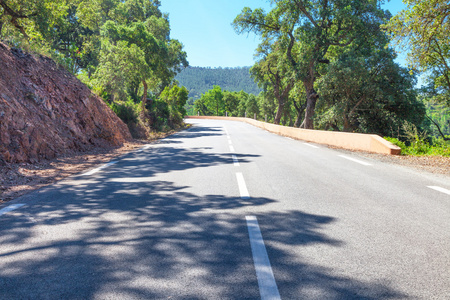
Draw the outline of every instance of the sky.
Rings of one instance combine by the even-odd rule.
[[[213,67],[227,67],[250,66],[254,64],[254,53],[256,48],[260,41],[256,35],[247,33],[238,35],[234,30],[231,24],[237,15],[241,12],[244,7],[257,8],[263,8],[266,12],[270,10],[270,1],[264,0],[161,0],[161,11],[169,14],[169,18],[171,29],[171,38],[177,39],[184,45],[184,49],[187,53],[190,66]],[[401,0],[391,0],[382,6],[383,9],[388,9],[393,15],[406,7]],[[404,64],[404,58],[400,58],[399,63]]]

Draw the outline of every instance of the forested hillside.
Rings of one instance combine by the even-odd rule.
[[[187,67],[174,78],[179,81],[180,85],[186,87],[189,91],[189,97],[197,99],[205,92],[213,88],[214,85],[220,86],[223,90],[232,91],[239,91],[243,90],[247,93],[257,95],[261,92],[257,85],[251,77],[249,71],[251,67],[223,68]]]

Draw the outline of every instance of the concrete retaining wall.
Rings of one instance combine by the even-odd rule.
[[[385,140],[381,137],[377,135],[329,131],[313,130],[295,128],[272,124],[263,122],[248,118],[230,117],[200,116],[190,116],[186,118],[197,119],[208,119],[225,120],[246,122],[247,123],[276,134],[310,142],[338,147],[350,150],[357,150],[383,154],[398,155],[401,153],[401,149],[397,146]]]

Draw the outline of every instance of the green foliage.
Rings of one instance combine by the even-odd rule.
[[[430,125],[430,133],[434,136],[440,136],[439,128],[443,135],[450,135],[450,108],[446,104],[441,101],[439,93],[437,93],[433,85],[429,85],[421,88],[420,91],[419,98],[425,105],[427,112],[427,116],[431,119],[433,124]]]
[[[126,122],[136,123],[138,115],[141,123],[155,124],[158,128],[179,126],[185,113],[184,106],[187,99],[187,90],[171,86],[175,75],[188,65],[182,44],[178,41],[170,38],[170,27],[168,17],[159,11],[160,1],[155,0],[0,0],[0,38],[7,41],[14,46],[21,46],[50,56],[78,77],[92,89],[99,93],[116,113]],[[149,98],[155,99],[154,104],[146,105]],[[163,93],[169,85],[170,89]],[[141,108],[136,107],[141,103]]]
[[[427,133],[419,131],[417,127],[413,124],[406,122],[403,125],[403,127],[405,134],[403,138],[406,142],[400,140],[396,138],[385,137],[385,139],[398,146],[402,149],[402,155],[423,156],[443,156],[450,157],[450,142],[446,141],[442,138],[437,138],[433,137],[430,142],[427,137]]]
[[[178,85],[174,85],[165,88],[160,97],[160,99],[166,103],[168,108],[169,113],[168,120],[168,124],[171,128],[175,128],[181,126],[183,122],[183,119],[186,114],[185,105],[188,99],[188,90],[184,87],[179,87]]]
[[[239,94],[235,92],[224,91],[223,94],[223,100],[225,104],[225,109],[228,113],[229,116],[234,116],[238,108],[239,104]]]
[[[223,94],[222,90],[220,86],[214,86],[213,88],[202,95],[198,104],[198,108],[208,115],[223,116],[225,115],[225,103],[223,98]]]
[[[140,113],[141,109],[141,107],[140,103],[136,103],[132,100],[130,99],[126,101],[121,101],[113,102],[107,105],[116,113],[116,115],[123,121],[128,124],[131,123],[137,123],[138,121],[138,117]]]
[[[189,91],[189,97],[196,99],[200,98],[202,94],[213,88],[214,84],[220,86],[223,90],[232,91],[243,91],[257,95],[261,91],[251,78],[249,72],[250,67],[222,68],[188,67],[176,75],[175,79],[183,86],[185,86]]]
[[[267,49],[271,53],[276,53],[274,66],[283,74],[285,78],[290,78],[293,71],[297,80],[303,83],[307,102],[303,127],[310,129],[314,127],[313,120],[316,102],[319,97],[315,89],[315,82],[322,74],[323,64],[329,63],[333,56],[352,45],[357,45],[373,38],[377,33],[379,26],[387,16],[382,10],[378,9],[377,1],[341,0],[324,1],[318,0],[299,1],[283,0],[272,1],[275,6],[270,12],[266,13],[261,9],[244,8],[234,21],[233,24],[237,33],[254,32],[263,38],[262,51],[268,58]],[[285,112],[283,103],[279,102],[279,107],[276,122],[280,119],[280,114]]]
[[[127,98],[127,86],[136,80],[140,79],[143,73],[147,75],[149,68],[144,58],[145,54],[139,47],[134,44],[129,44],[125,41],[120,41],[115,45],[106,40],[102,43],[102,47],[99,66],[97,68],[92,80],[93,85],[98,89],[100,88],[109,90],[110,94],[116,96],[120,99]],[[114,102],[114,96],[112,100]]]
[[[194,105],[194,115],[198,115],[197,114],[204,116],[210,115],[210,111],[209,113],[207,106],[206,108],[205,102],[203,98],[202,98],[195,100]]]
[[[260,94],[257,98],[254,94],[248,94],[244,91],[236,92],[224,91],[218,86],[213,86],[215,87],[204,94],[202,94],[201,98],[196,100],[191,99],[194,103],[193,112],[192,110],[193,115],[201,114],[199,115],[214,115],[224,116],[226,115],[231,116],[244,117],[247,112],[247,116],[253,118],[256,112],[258,118],[262,117],[260,116],[261,108],[260,110],[261,96]]]
[[[150,127],[158,131],[166,131],[170,130],[169,120],[170,116],[170,111],[168,103],[159,99],[157,99],[147,104],[146,109],[148,112],[149,117],[148,119],[148,123]]]
[[[398,146],[402,149],[402,155],[421,156],[439,156],[450,157],[450,143],[446,142],[441,138],[433,140],[431,144],[426,140],[422,140],[412,143],[408,146],[403,142],[396,138],[383,137],[388,141]]]
[[[254,118],[255,114],[258,118],[259,114],[260,110],[259,110],[257,98],[252,94],[251,94],[247,96],[246,107],[247,116],[251,118]]]
[[[404,47],[408,52],[408,58],[411,65],[414,69],[425,72],[429,75],[429,79],[440,96],[440,100],[450,106],[450,37],[448,33],[450,32],[450,3],[446,0],[403,0],[409,7],[393,17],[385,27],[390,34],[396,44]]]
[[[417,98],[417,94],[413,87],[415,79],[408,71],[394,62],[395,56],[392,50],[383,48],[381,43],[379,48],[369,45],[362,55],[361,51],[350,51],[342,55],[328,66],[326,74],[319,79],[317,85],[320,96],[318,107],[319,113],[318,126],[324,129],[331,128],[338,130],[367,133],[374,133],[391,136],[403,134],[400,128],[405,120],[422,127],[426,114],[424,105]]]

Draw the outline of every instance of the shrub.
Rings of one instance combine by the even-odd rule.
[[[109,103],[110,108],[114,111],[119,118],[127,124],[132,123],[136,123],[138,122],[138,118],[141,108],[139,107],[141,107],[140,103],[135,103],[130,99],[129,98],[126,102],[120,101],[114,102],[110,104]]]
[[[432,142],[431,144],[425,139],[421,139],[411,142],[410,145],[407,145],[403,142],[397,139],[398,138],[385,137],[386,140],[396,145],[402,149],[402,155],[423,156],[427,155],[430,156],[441,156],[450,157],[450,142],[445,141],[441,138],[432,138]]]

